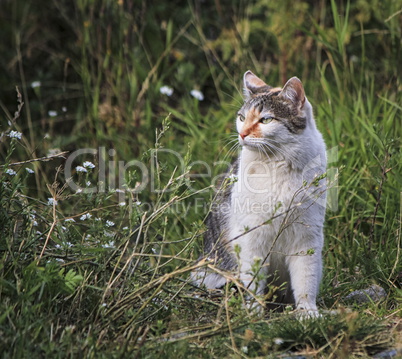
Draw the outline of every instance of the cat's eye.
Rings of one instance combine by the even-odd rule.
[[[264,124],[267,124],[273,120],[273,117],[264,117],[260,119],[260,122]]]
[[[241,122],[244,122],[245,121],[245,117],[241,114],[239,112],[238,117]]]

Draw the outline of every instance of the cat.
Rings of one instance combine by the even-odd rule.
[[[192,280],[198,285],[204,285],[209,289],[219,288],[225,285],[228,276],[222,274],[221,270],[237,272],[244,287],[258,295],[265,295],[269,284],[280,288],[277,293],[276,302],[294,304],[297,310],[313,315],[318,315],[316,300],[322,276],[322,251],[324,240],[323,232],[326,197],[326,147],[322,136],[316,126],[311,105],[306,97],[302,83],[296,76],[288,80],[283,89],[271,87],[249,70],[244,75],[244,104],[237,113],[236,126],[241,151],[238,159],[219,190],[206,221],[207,229],[204,239],[204,258],[215,262],[216,270],[203,268],[192,272]]]

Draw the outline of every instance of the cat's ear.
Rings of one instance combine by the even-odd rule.
[[[300,108],[304,107],[305,99],[305,94],[302,82],[296,77],[292,77],[292,78],[288,80],[284,87],[279,95],[288,99],[296,106]]]
[[[244,88],[244,95],[246,99],[250,98],[253,94],[257,93],[270,88],[272,88],[266,84],[266,83],[249,70],[244,74],[243,78]]]

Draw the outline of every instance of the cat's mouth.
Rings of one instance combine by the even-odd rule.
[[[242,146],[248,147],[248,148],[257,150],[260,144],[257,138],[251,137],[247,137],[243,139],[243,138],[239,136],[239,144]]]

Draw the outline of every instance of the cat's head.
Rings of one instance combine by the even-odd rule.
[[[244,75],[244,90],[245,100],[244,104],[237,114],[237,119],[236,124],[239,135],[239,141],[242,146],[246,146],[252,149],[261,147],[261,143],[270,144],[273,148],[278,147],[282,147],[295,141],[306,129],[311,121],[312,113],[311,106],[306,98],[303,86],[300,80],[296,76],[289,79],[283,88],[274,88],[268,85],[249,70]]]

